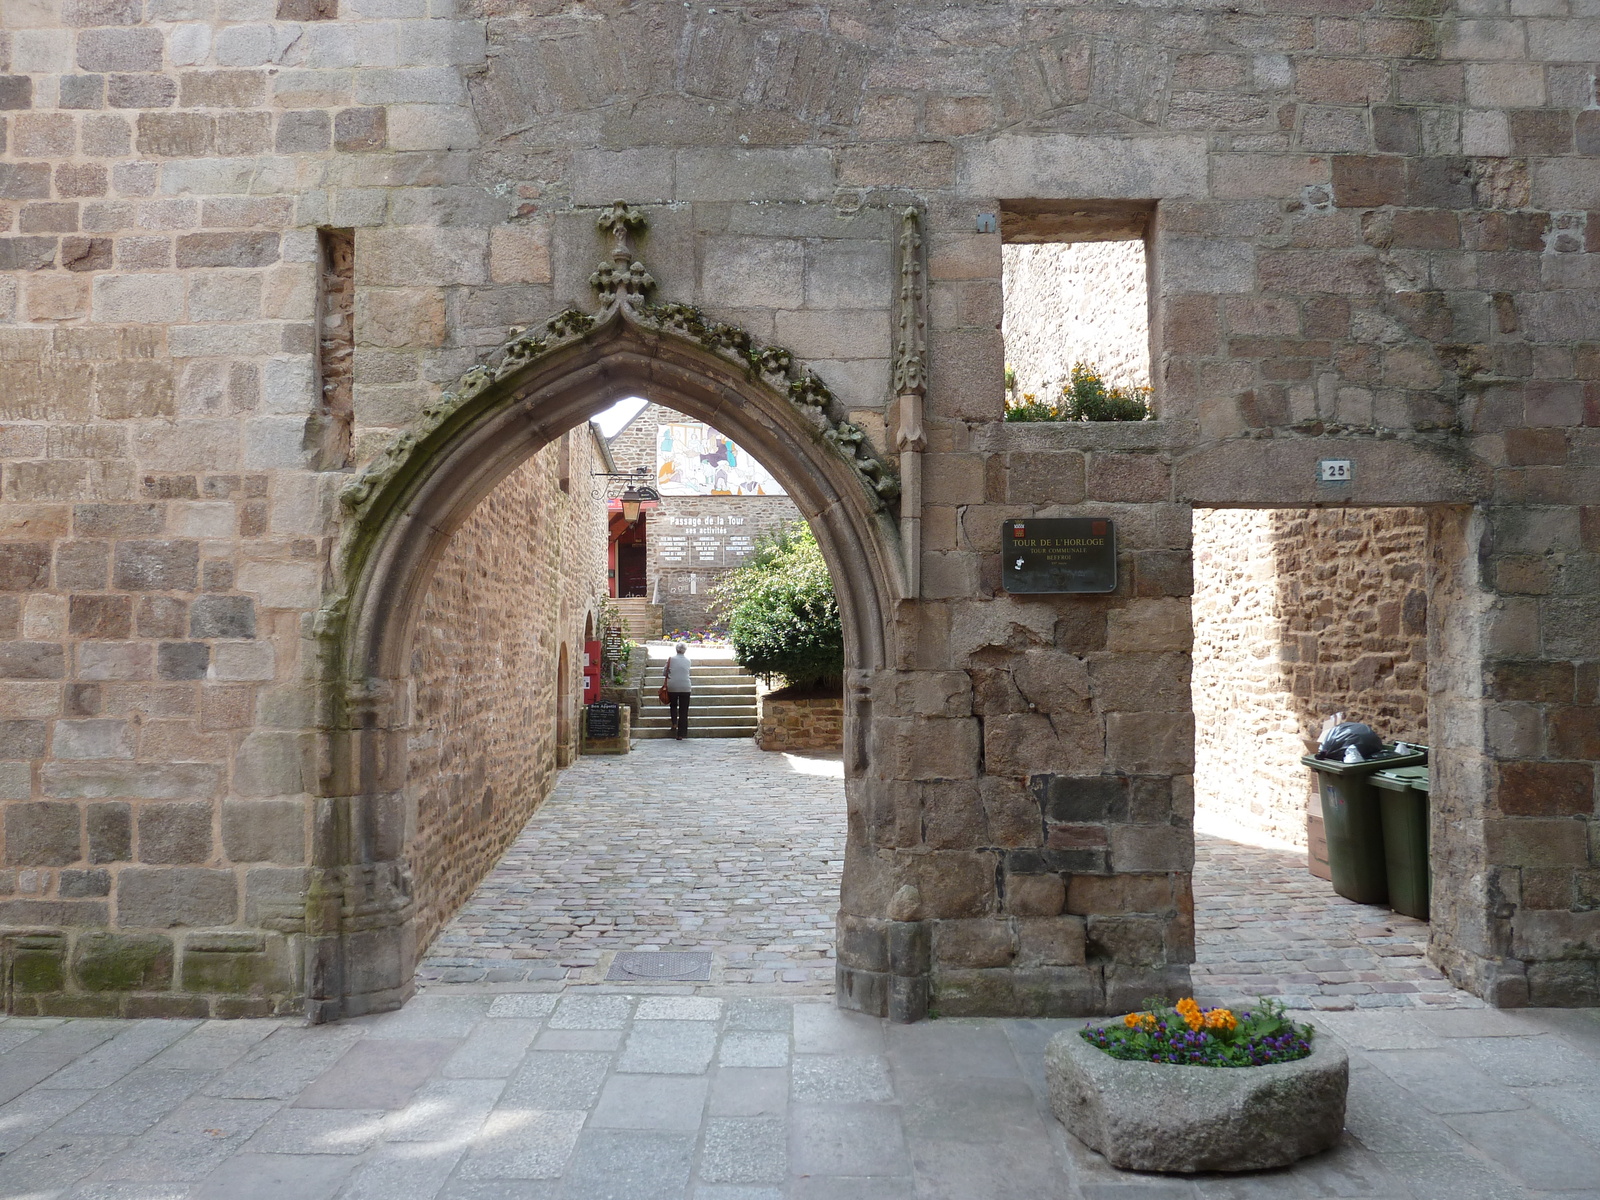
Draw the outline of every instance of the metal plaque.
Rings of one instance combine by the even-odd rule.
[[[1002,579],[1005,590],[1011,593],[1110,593],[1117,587],[1117,548],[1113,521],[1102,518],[1030,518],[1004,521]]]
[[[619,737],[621,728],[620,707],[616,702],[606,701],[597,701],[587,706],[587,734],[590,739],[605,739]]]

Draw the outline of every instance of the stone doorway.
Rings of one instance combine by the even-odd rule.
[[[1447,647],[1458,522],[1426,507],[1195,508],[1193,524],[1195,573],[1192,695],[1196,719],[1195,830],[1196,993],[1211,1002],[1237,1004],[1265,994],[1306,1010],[1479,1005],[1479,1000],[1455,988],[1429,955],[1430,922],[1339,897],[1329,879],[1320,800],[1300,757],[1314,751],[1322,723],[1336,714],[1371,725],[1384,740],[1431,746],[1434,775],[1449,779],[1456,765],[1447,730],[1451,701],[1430,678],[1432,659]],[[1449,823],[1434,819],[1434,889],[1448,922],[1452,885],[1443,872],[1453,848]]]
[[[564,493],[579,472],[567,433],[625,396],[647,394],[726,433],[774,472],[814,531],[833,575],[845,631],[847,680],[882,668],[892,598],[903,586],[894,530],[853,446],[845,453],[802,423],[794,400],[690,341],[640,326],[632,308],[621,304],[567,348],[466,397],[468,402],[401,446],[404,456],[376,465],[372,490],[353,502],[359,523],[344,552],[348,607],[336,608],[326,647],[338,683],[330,699],[337,716],[328,751],[334,769],[318,851],[343,895],[314,939],[308,980],[313,1016],[326,1018],[391,1007],[410,994],[416,957],[517,832],[547,787],[535,777],[554,768],[527,763],[499,788],[491,776],[508,762],[482,732],[514,728],[524,707],[496,684],[496,647],[532,607],[553,624],[554,641],[575,641],[589,616],[576,594],[554,595],[541,606],[484,600],[495,562],[469,545],[452,543],[465,530],[488,534],[505,515],[540,510],[541,474],[562,475]],[[459,634],[453,685],[453,752],[443,753],[428,726],[428,647],[417,639],[433,627]],[[863,723],[852,713],[842,771],[859,775],[869,759]],[[419,806],[430,794],[449,819],[420,841]],[[436,580],[452,571],[458,575],[443,604],[453,619],[440,621]],[[565,438],[561,467],[542,465],[539,452]],[[572,535],[572,521],[549,534]]]
[[[618,513],[611,516],[610,546],[612,595],[617,598],[640,599],[647,597],[648,528],[649,514],[641,512],[634,521],[629,522]]]

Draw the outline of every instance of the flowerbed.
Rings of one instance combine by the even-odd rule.
[[[1119,1169],[1160,1172],[1245,1171],[1282,1166],[1337,1144],[1343,1129],[1349,1060],[1337,1041],[1287,1019],[1280,1004],[1262,1000],[1251,1012],[1205,1009],[1189,999],[1169,1007],[1165,1000],[1146,1001],[1147,1011],[1131,1014],[1107,1028],[1062,1031],[1046,1047],[1045,1064],[1053,1111],[1070,1133]],[[1246,1070],[1186,1070],[1188,1066],[1253,1068]]]
[[[1227,1008],[1201,1009],[1191,997],[1168,1007],[1164,999],[1147,1000],[1148,1010],[1125,1015],[1122,1026],[1107,1026],[1083,1029],[1081,1038],[1114,1058],[1130,1061],[1216,1067],[1248,1067],[1290,1062],[1309,1056],[1313,1029],[1286,1018],[1281,1003],[1262,999],[1257,1009],[1237,1015]]]

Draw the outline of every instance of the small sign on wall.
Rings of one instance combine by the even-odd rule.
[[[1347,459],[1320,459],[1319,463],[1318,482],[1326,484],[1350,483],[1353,479],[1353,468],[1352,461]]]
[[[1117,587],[1117,559],[1114,523],[1106,518],[1033,518],[1009,520],[1003,523],[1002,552],[1002,583],[1009,593],[1109,593]]]

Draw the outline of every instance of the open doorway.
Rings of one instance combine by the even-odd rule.
[[[648,514],[641,512],[631,523],[621,512],[610,514],[609,547],[611,595],[615,598],[643,598],[647,596],[648,564]]]
[[[382,948],[366,931],[335,926],[329,954],[346,955],[358,971],[322,974],[311,987],[322,1018],[392,1006],[414,991],[418,961],[552,791],[557,763],[563,644],[571,665],[591,618],[625,602],[609,597],[610,482],[627,481],[589,419],[649,383],[667,407],[694,423],[717,415],[719,445],[701,449],[687,466],[710,469],[710,496],[687,493],[682,504],[783,502],[810,524],[835,587],[847,669],[882,670],[888,602],[899,568],[877,498],[862,486],[861,456],[847,457],[798,420],[787,393],[666,334],[643,343],[628,319],[582,341],[583,362],[539,363],[539,382],[518,373],[474,400],[471,423],[451,427],[418,451],[402,505],[387,475],[374,475],[373,519],[335,647],[345,673],[360,676],[360,715],[342,727],[333,747],[361,841],[329,846],[328,853],[365,862],[366,874],[398,899],[384,911]],[[764,755],[745,736],[720,747],[663,745],[659,751],[707,760],[692,771],[676,770],[683,813],[650,810],[657,792],[620,778],[614,760],[596,760],[577,808],[598,793],[614,800],[618,827],[578,836],[575,862],[603,849],[615,855],[620,909],[643,911],[628,887],[652,861],[661,885],[691,885],[655,914],[610,928],[631,949],[655,951],[666,934],[658,913],[701,918],[700,939],[729,941],[722,966],[759,982],[788,970],[829,991],[834,977],[834,921],[846,868],[843,776],[867,756],[834,754],[823,771],[805,769],[805,755]],[[829,831],[801,812],[785,843],[806,850],[794,873],[760,862],[748,876],[732,870],[739,845],[760,859],[775,849],[772,804],[754,825],[736,799],[751,789],[790,791],[793,783],[828,810]],[[750,524],[697,513],[691,569],[704,578],[749,542]],[[749,912],[707,913],[701,878],[666,850],[661,833],[672,828],[698,839],[706,867],[742,905],[757,893],[764,901]],[[736,838],[707,827],[707,778],[740,782],[725,792]],[[552,885],[541,892],[574,927],[600,928]],[[747,461],[771,468],[783,494],[730,486],[750,483]],[[659,506],[628,541],[653,551]],[[758,962],[750,944],[759,933],[786,962]],[[765,775],[738,756],[770,762]],[[567,863],[559,854],[540,854],[549,867]],[[383,826],[363,833],[368,810]],[[621,590],[641,590],[633,570]],[[610,967],[591,958],[579,970]]]
[[[445,544],[421,601],[420,633],[409,661],[417,698],[406,791],[413,818],[407,859],[418,918],[417,987],[601,984],[629,962],[689,964],[690,975],[662,977],[671,986],[783,985],[789,991],[830,994],[835,980],[834,929],[847,830],[837,721],[831,748],[787,744],[787,753],[766,753],[756,745],[759,681],[737,663],[710,602],[718,580],[748,560],[765,536],[805,520],[782,484],[740,443],[678,408],[630,398],[620,424],[589,420],[538,451],[486,493]],[[592,699],[630,709],[625,753],[589,740],[573,664],[597,643],[611,651]],[[680,639],[688,643],[693,675],[688,744],[671,740],[670,716],[657,695],[663,665]]]
[[[1371,726],[1384,743],[1426,748],[1430,741],[1429,639],[1439,615],[1429,601],[1436,573],[1438,525],[1426,508],[1331,507],[1195,509],[1192,697],[1196,719],[1195,827],[1196,993],[1218,1002],[1246,1003],[1263,994],[1300,1008],[1339,1009],[1455,1003],[1462,997],[1427,960],[1428,922],[1379,902],[1360,903],[1338,894],[1330,877],[1323,792],[1303,757],[1315,754],[1324,724],[1335,715]]]

